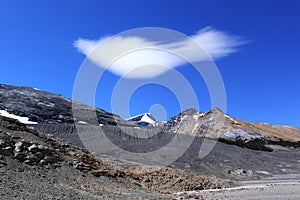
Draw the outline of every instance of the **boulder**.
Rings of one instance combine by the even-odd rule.
[[[27,158],[27,157],[26,153],[22,152],[18,152],[14,154],[14,158],[22,162],[26,160]]]
[[[35,153],[39,151],[39,149],[37,145],[36,144],[32,144],[32,145],[28,147],[28,151],[32,153]]]
[[[12,156],[13,155],[13,151],[11,147],[9,146],[5,147],[0,148],[0,154],[6,156]]]

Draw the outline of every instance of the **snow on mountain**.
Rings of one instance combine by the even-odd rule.
[[[142,114],[135,116],[132,117],[127,119],[127,121],[132,122],[140,126],[155,126],[156,122],[155,118],[150,114],[152,113],[145,113],[143,114]]]
[[[30,121],[28,117],[23,117],[8,113],[6,110],[0,110],[0,115],[6,117],[10,118],[15,119],[24,124],[39,124],[36,122]]]
[[[60,124],[65,123],[72,124],[76,121],[80,123],[85,122],[88,124],[92,124],[96,125],[100,124],[109,125],[121,125],[128,126],[132,125],[118,116],[98,108],[94,108],[87,105],[82,104],[78,102],[74,102],[58,94],[55,94],[29,87],[5,85],[6,84],[0,84],[0,105],[1,115],[19,120],[21,122],[27,124]],[[73,117],[73,110],[76,109],[76,112],[81,113],[80,116]],[[97,119],[93,118],[96,114]]]

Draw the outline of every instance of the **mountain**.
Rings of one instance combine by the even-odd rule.
[[[34,122],[37,124],[49,124],[70,123],[79,122],[92,124],[117,125],[115,124],[124,125],[129,125],[126,121],[122,119],[118,116],[98,108],[93,108],[89,106],[76,102],[70,100],[60,95],[47,92],[34,88],[28,87],[12,86],[8,85],[0,84],[0,109],[2,113],[6,113],[20,117],[27,117],[29,121]],[[84,119],[77,118],[75,120],[72,115],[72,102],[74,107],[85,114]],[[92,115],[95,111],[98,122],[94,120],[93,117],[88,118],[87,115]],[[80,120],[85,120],[84,122]]]
[[[165,122],[160,122],[156,121],[154,117],[153,117],[151,113],[146,113],[138,115],[125,119],[129,122],[131,122],[137,125],[142,127],[155,128],[160,128],[164,126]]]
[[[70,100],[62,96],[28,87],[22,87],[0,84],[0,154],[1,194],[6,199],[35,199],[38,195],[39,199],[109,199],[171,199],[173,192],[224,187],[241,184],[240,180],[250,180],[286,174],[300,174],[299,128],[294,127],[280,126],[261,123],[253,123],[230,117],[217,108],[203,113],[193,109],[189,109],[172,118],[161,126],[152,128],[139,126],[133,122],[154,122],[154,118],[149,114],[143,114],[128,121],[121,118],[117,115]],[[89,143],[95,146],[102,146],[102,142],[105,138],[110,140],[109,145],[116,148],[105,148],[100,152],[96,152],[86,147]],[[213,147],[205,157],[199,156],[204,144],[211,141],[215,142]],[[154,153],[163,149],[163,153],[158,154],[151,159],[144,159],[145,153]],[[175,157],[174,162],[165,167],[164,158]],[[74,116],[72,105],[76,105],[74,110],[82,115]],[[87,144],[80,136],[83,132],[87,137]],[[187,141],[192,141],[186,146],[182,145]],[[176,154],[183,149],[182,154]]]
[[[143,114],[142,114],[126,119],[127,121],[132,122],[140,126],[146,127],[149,126],[155,126],[156,122],[155,118],[153,117],[151,113],[145,113]]]
[[[231,117],[225,114],[220,109],[216,108],[206,112],[199,112],[194,109],[188,109],[171,118],[163,127],[163,131],[168,132],[180,133],[209,138],[214,139],[218,139],[223,142],[239,145],[253,149],[268,150],[272,150],[272,148],[277,148],[273,145],[277,145],[293,147],[300,147],[300,129],[293,126],[282,126],[263,123],[253,123]]]
[[[1,185],[1,194],[4,199],[94,199],[170,199],[173,192],[185,190],[194,190],[200,188],[216,188],[225,186],[225,182],[218,179],[205,177],[190,173],[183,170],[157,166],[140,165],[121,161],[117,161],[111,158],[97,156],[90,154],[87,150],[58,139],[54,137],[50,137],[40,133],[13,119],[0,116],[0,163]]]
[[[23,87],[0,84],[0,115],[17,119],[22,122],[35,127],[35,129],[46,134],[51,134],[63,139],[70,141],[77,145],[83,146],[81,140],[76,133],[76,129],[74,122],[83,126],[86,130],[86,125],[101,126],[109,132],[118,132],[122,135],[125,130],[133,135],[139,136],[144,135],[152,135],[151,130],[137,129],[137,127],[143,127],[161,129],[161,132],[167,132],[185,134],[190,134],[196,136],[217,139],[222,142],[233,144],[253,149],[264,150],[272,150],[278,146],[299,147],[300,135],[300,129],[292,126],[281,126],[262,123],[253,123],[231,117],[223,113],[220,109],[216,108],[206,112],[199,112],[194,109],[188,109],[173,117],[167,123],[161,122],[156,122],[153,116],[149,113],[142,114],[125,120],[116,115],[98,108],[94,108],[80,103],[72,101],[60,95],[54,94],[29,87]],[[73,116],[74,108],[76,113],[81,113],[75,117]],[[155,143],[164,144],[157,140]],[[110,138],[117,138],[113,134]]]
[[[34,88],[29,87],[5,85],[6,84],[0,84],[0,115],[16,119],[31,126],[41,133],[54,135],[57,137],[71,142],[79,146],[83,146],[81,139],[78,135],[76,130],[75,123],[84,126],[84,125],[103,126],[111,126],[115,127],[117,125],[121,127],[132,128],[137,126],[124,120],[117,115],[108,112],[101,109],[92,107],[78,102],[72,101],[60,95],[47,92]],[[74,111],[78,115],[73,116]]]

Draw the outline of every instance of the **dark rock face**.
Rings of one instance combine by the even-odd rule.
[[[61,96],[42,91],[28,87],[18,87],[0,84],[0,109],[9,111],[9,113],[24,117],[28,117],[32,121],[40,123],[43,122],[51,123],[66,122],[73,122],[72,114],[71,109],[71,102]]]
[[[84,120],[84,123],[88,123],[95,124],[99,123],[102,124],[114,125],[118,124],[123,125],[132,125],[123,120],[118,116],[97,108],[96,109],[86,105],[77,102],[73,102],[70,100],[60,95],[54,94],[36,89],[28,87],[20,87],[0,84],[0,110],[6,110],[8,113],[23,117],[28,117],[30,121],[37,122],[38,124],[45,123],[49,124],[70,123],[74,123],[74,121],[79,121]],[[75,120],[73,116],[72,103],[77,113],[84,119],[77,118]],[[97,121],[92,117],[96,116]],[[92,118],[88,118],[89,114]]]

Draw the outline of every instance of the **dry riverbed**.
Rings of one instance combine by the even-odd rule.
[[[296,200],[300,199],[300,174],[292,174],[288,175],[281,175],[265,178],[260,180],[246,181],[240,181],[241,186],[232,188],[195,191],[177,193],[174,195],[174,199],[189,199],[222,200],[276,200]]]

